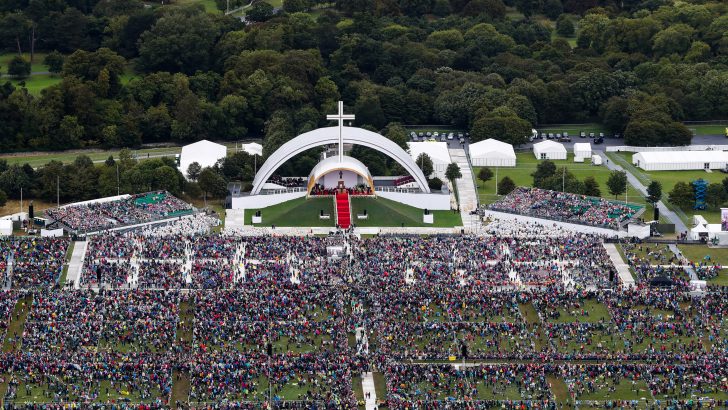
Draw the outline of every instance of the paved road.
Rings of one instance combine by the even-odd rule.
[[[613,264],[617,270],[619,276],[623,287],[626,289],[635,286],[635,281],[630,272],[629,267],[622,258],[618,251],[613,243],[604,243],[603,245],[607,252]]]
[[[71,259],[68,267],[66,279],[66,283],[72,283],[75,289],[80,289],[80,281],[82,270],[88,243],[87,241],[75,241]]]
[[[603,159],[606,166],[611,170],[625,171],[628,179],[628,182],[645,196],[647,196],[647,188],[631,173],[617,164],[607,157],[603,151],[594,151],[594,153],[599,154]],[[688,230],[688,228],[685,224],[673,211],[666,207],[663,201],[659,201],[657,205],[661,215],[675,224],[676,232],[683,232]],[[646,218],[650,218],[649,214]]]
[[[463,148],[450,148],[449,153],[452,161],[460,167],[462,177],[456,180],[457,187],[460,205],[461,216],[465,227],[471,227],[473,222],[471,212],[477,208],[477,193],[470,164]]]

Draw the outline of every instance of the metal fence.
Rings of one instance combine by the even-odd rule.
[[[713,145],[690,145],[675,147],[657,147],[659,146],[651,147],[629,146],[609,146],[605,148],[605,152],[654,152],[677,151],[728,151],[728,145],[724,144],[715,144]]]

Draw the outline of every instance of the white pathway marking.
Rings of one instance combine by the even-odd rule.
[[[363,374],[362,380],[362,384],[363,392],[365,399],[365,406],[366,410],[372,410],[376,409],[376,404],[377,398],[376,394],[374,381],[372,372],[367,372]]]
[[[67,271],[66,283],[72,283],[75,289],[79,289],[82,270],[88,245],[88,241],[74,241],[74,247]]]
[[[617,271],[619,276],[622,283],[623,288],[635,287],[635,281],[630,272],[629,267],[622,258],[617,249],[615,245],[611,243],[604,243],[603,245],[605,248]]]
[[[699,280],[697,274],[693,268],[687,263],[682,263],[686,259],[682,253],[679,249],[676,244],[669,244],[668,247],[675,255],[678,259],[683,268],[689,275],[692,280]]]

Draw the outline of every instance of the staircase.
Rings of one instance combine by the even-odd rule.
[[[338,193],[335,197],[335,203],[337,214],[337,223],[341,229],[345,229],[349,228],[351,224],[351,218],[349,197],[348,193]]]

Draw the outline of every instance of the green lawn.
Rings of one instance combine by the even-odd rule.
[[[582,140],[579,136],[581,131],[585,132],[588,136],[592,131],[596,136],[601,132],[605,133],[605,135],[609,135],[609,134],[602,124],[596,123],[586,123],[582,124],[546,124],[540,125],[536,128],[539,133],[545,132],[546,133],[561,133],[568,132],[573,142],[589,142],[588,137]]]
[[[725,135],[728,124],[711,124],[686,124],[686,127],[696,135]]]
[[[611,316],[606,306],[596,300],[590,299],[582,300],[581,306],[568,308],[564,307],[559,307],[557,310],[559,314],[559,318],[551,318],[547,316],[547,321],[557,323],[569,323],[573,322],[590,323],[596,323],[602,320],[607,321],[611,320]]]
[[[645,382],[641,380],[633,382],[625,379],[622,379],[616,386],[610,381],[607,382],[609,386],[615,387],[612,392],[608,387],[597,389],[593,392],[586,392],[576,397],[579,400],[638,400],[644,398],[651,400],[652,398],[650,391],[649,391]]]
[[[204,7],[206,12],[211,13],[218,14],[223,12],[218,9],[215,0],[179,0],[178,4],[182,5],[195,4],[202,4]]]
[[[709,183],[721,183],[728,175],[718,171],[714,171],[709,173],[701,170],[675,171],[645,171],[632,165],[632,156],[635,153],[627,152],[620,152],[616,153],[609,153],[610,158],[617,158],[617,163],[624,166],[624,161],[631,165],[627,167],[643,184],[647,185],[652,180],[658,181],[662,184],[663,202],[667,202],[669,192],[672,190],[677,182],[684,182],[689,183],[700,178],[704,179]],[[692,216],[696,214],[703,215],[709,223],[720,223],[720,210],[713,209],[703,210],[695,210],[691,208],[679,208],[671,203],[672,207],[682,211],[683,215],[678,214],[686,224],[691,225]]]
[[[599,185],[602,197],[610,198],[606,184],[611,171],[604,166],[592,166],[590,162],[578,163],[573,162],[573,154],[569,154],[566,160],[555,160],[556,168],[565,167],[581,181],[588,176],[593,176]],[[517,158],[516,167],[503,167],[497,169],[498,173],[497,178],[499,182],[505,176],[509,176],[517,186],[533,186],[532,174],[540,161],[536,159],[532,152],[520,152],[516,154]],[[486,183],[476,180],[480,202],[484,204],[495,202],[499,197],[495,195],[496,189],[496,177]],[[642,194],[629,184],[626,201],[648,207],[644,212],[645,217],[652,217],[652,208],[646,203]],[[477,177],[480,167],[474,167],[473,174]],[[624,201],[624,196],[620,196],[617,200]],[[492,167],[491,169],[495,175],[496,168]]]
[[[33,62],[31,65],[31,73],[36,72],[43,72],[48,71],[48,67],[42,63],[47,53],[35,53]],[[9,62],[18,54],[16,53],[6,53],[4,54],[0,54],[0,72],[6,75]],[[30,53],[23,53],[22,56],[26,61],[30,61]]]
[[[262,213],[263,222],[261,226],[269,227],[273,225],[277,227],[335,227],[335,220],[333,199],[329,197],[323,198],[299,198],[266,208],[260,209]],[[252,225],[252,217],[258,209],[245,209],[245,224]],[[331,216],[329,220],[323,219],[319,219],[320,209]]]
[[[728,266],[728,248],[710,248],[705,245],[679,245],[678,247],[685,257],[689,259],[692,262],[698,264],[705,261],[708,264],[718,264],[725,267],[718,272],[718,276],[708,281],[711,284],[722,286],[728,286],[728,269],[724,268]]]
[[[63,80],[60,76],[47,74],[40,74],[38,75],[34,75],[23,80],[12,80],[5,78],[2,80],[8,80],[16,87],[26,88],[31,95],[40,95],[41,91],[44,89],[57,84]]]
[[[423,210],[402,204],[397,202],[382,198],[374,198],[352,197],[352,209],[353,223],[358,226],[367,227],[397,227],[403,224],[407,227],[447,227],[462,226],[462,220],[460,214],[452,211],[431,211],[434,215],[434,224],[425,224],[422,222]],[[368,219],[357,219],[356,215],[362,213],[365,209],[368,215]]]

